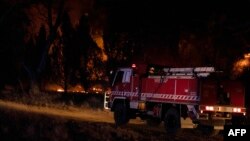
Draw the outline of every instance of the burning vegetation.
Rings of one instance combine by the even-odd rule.
[[[64,88],[62,86],[55,84],[47,84],[45,87],[45,91],[54,92],[64,92]],[[84,86],[82,86],[79,84],[78,84],[74,86],[68,86],[67,92],[74,93],[86,93],[86,92],[83,87]]]
[[[150,8],[152,3],[144,2],[115,2],[111,0],[110,3],[94,0],[85,0],[81,1],[75,0],[35,1],[13,1],[2,1],[0,6],[6,14],[0,14],[3,26],[0,29],[4,33],[0,41],[3,46],[1,60],[5,67],[2,71],[1,84],[3,89],[7,82],[16,85],[24,85],[23,81],[29,79],[29,83],[39,83],[38,86],[47,87],[43,85],[52,83],[58,85],[50,89],[53,91],[85,91],[93,89],[92,84],[101,82],[105,84],[109,82],[108,72],[115,69],[120,66],[124,66],[136,62],[142,62],[148,64],[159,64],[169,66],[176,66],[180,67],[185,66],[191,67],[198,66],[209,66],[220,67],[224,70],[231,70],[232,64],[247,47],[238,37],[245,38],[245,34],[237,37],[231,35],[232,31],[227,29],[239,29],[234,25],[227,24],[233,21],[240,21],[243,19],[230,19],[232,13],[225,13],[211,14],[206,13],[209,18],[205,19],[196,20],[198,16],[188,9],[186,14],[182,15],[179,10],[185,10],[186,7],[179,7],[176,9],[169,9],[165,7],[157,8],[155,11]],[[249,54],[243,59],[237,61],[234,65],[233,71],[238,75],[249,65]],[[177,14],[175,16],[171,16],[165,13]],[[81,84],[82,88],[74,88]],[[173,18],[178,16],[180,21]],[[161,20],[166,18],[168,22]],[[18,30],[22,34],[16,34]],[[95,91],[103,91],[96,88]],[[14,22],[17,18],[19,22]],[[157,4],[152,6],[161,6]],[[8,8],[11,10],[8,14]],[[240,49],[242,52],[236,52]],[[125,11],[130,8],[129,12]],[[234,45],[238,46],[237,50]]]
[[[238,60],[238,61],[234,63],[233,72],[234,75],[237,76],[241,75],[246,69],[249,69],[250,65],[250,53],[245,53],[243,58]]]

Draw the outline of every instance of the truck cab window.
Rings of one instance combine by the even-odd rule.
[[[124,76],[122,82],[125,83],[130,83],[130,79],[131,75],[132,72],[129,70],[128,70],[124,72]]]
[[[118,83],[122,83],[124,72],[125,71],[119,71],[115,74],[113,84],[111,85],[114,85]]]

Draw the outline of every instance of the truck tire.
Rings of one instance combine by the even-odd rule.
[[[164,124],[165,128],[168,133],[175,134],[179,131],[181,127],[180,116],[176,109],[175,108],[171,108],[166,112],[164,120]]]
[[[233,116],[232,119],[232,124],[235,125],[246,125],[247,123],[247,118],[244,116]]]
[[[214,129],[214,126],[208,125],[206,125],[198,124],[197,129],[199,132],[200,130],[202,134],[207,136],[211,136],[209,137],[217,135],[220,133],[220,130]]]
[[[114,118],[116,126],[121,126],[127,124],[129,120],[128,111],[128,110],[125,103],[118,103],[115,105],[114,114]]]
[[[147,126],[148,125],[153,127],[158,126],[161,124],[161,119],[159,118],[150,117],[146,119]]]

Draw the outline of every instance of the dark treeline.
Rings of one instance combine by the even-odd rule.
[[[155,63],[161,65],[180,67],[213,66],[221,70],[230,75],[234,69],[236,62],[244,58],[244,54],[249,53],[249,34],[250,16],[248,16],[248,8],[246,3],[238,6],[245,5],[239,9],[233,9],[233,5],[224,5],[224,9],[218,5],[212,8],[212,4],[207,7],[203,5],[189,7],[187,3],[179,5],[179,3],[152,3],[152,1],[137,1],[93,0],[93,4],[91,10],[80,13],[80,17],[75,24],[71,19],[69,9],[65,8],[68,0],[49,0],[41,1],[37,0],[29,1],[23,0],[17,2],[13,1],[1,0],[0,5],[0,88],[3,89],[6,84],[14,85],[28,90],[36,86],[43,90],[46,83],[55,83],[62,86],[66,89],[70,86],[80,84],[87,88],[91,87],[91,84],[103,82],[108,82],[109,71],[121,66],[129,66],[132,62]],[[31,34],[30,28],[34,22],[30,16],[32,12],[30,9],[35,6],[42,7],[40,14],[45,14],[43,23],[34,23],[39,25],[39,32],[36,34]],[[94,36],[95,32],[100,32],[99,35],[103,41],[103,47],[98,46],[97,42]],[[248,77],[248,71],[245,71],[244,78]],[[249,70],[247,64],[244,69]]]
[[[24,38],[27,31],[27,30],[23,27],[28,25],[29,21],[29,20],[24,11],[19,8],[15,6],[10,5],[4,1],[0,1],[1,8],[0,9],[1,16],[0,21],[0,42],[1,46],[0,51],[0,55],[1,69],[0,73],[1,77],[0,85],[2,88],[5,83],[18,83],[17,77],[18,78],[19,76],[19,71],[24,56],[24,52],[26,44],[25,45]]]
[[[18,3],[15,4],[7,2],[1,1],[0,41],[1,45],[0,56],[1,66],[1,90],[5,85],[5,84],[17,86],[23,90],[29,90],[33,87],[37,87],[44,90],[46,83],[55,83],[62,86],[66,89],[70,85],[82,84],[86,88],[90,87],[90,84],[97,82],[106,82],[106,73],[101,73],[105,67],[105,63],[102,58],[101,54],[101,50],[91,36],[90,31],[89,19],[88,15],[83,14],[79,20],[79,24],[74,28],[72,24],[68,12],[64,8],[64,0],[55,2],[51,1],[44,1],[40,2],[38,1]],[[34,36],[27,36],[29,26],[32,26],[32,19],[30,19],[27,10],[35,4],[43,5],[48,15],[46,20],[49,22],[37,23],[35,24],[41,24],[39,32]],[[55,10],[55,7],[58,7],[56,17],[55,19],[51,18],[55,15],[50,11]]]

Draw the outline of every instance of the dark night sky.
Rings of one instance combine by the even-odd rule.
[[[166,0],[162,1],[152,0],[99,0],[100,4],[108,9],[108,24],[112,30],[120,32],[127,32],[131,33],[142,32],[143,43],[145,44],[144,48],[165,48],[172,47],[174,48],[178,47],[180,32],[193,33],[198,37],[204,35],[206,36],[213,32],[211,36],[219,35],[219,41],[223,42],[224,46],[233,46],[227,41],[236,37],[231,37],[238,34],[244,34],[244,36],[249,36],[250,26],[250,1],[209,0],[172,0],[170,1]],[[158,49],[154,51],[150,50],[147,56],[164,56],[160,53],[168,52],[168,50],[160,50]],[[166,58],[162,58],[162,60],[166,60]],[[212,28],[208,27],[212,25]]]
[[[226,0],[213,1],[209,0],[197,1],[199,0],[184,0],[166,1],[144,0],[103,0],[106,2],[102,3],[110,9],[110,20],[115,27],[120,30],[131,31],[138,29],[138,26],[144,30],[148,30],[159,31],[159,32],[180,26],[191,29],[201,25],[205,23],[209,20],[214,18],[216,20],[224,20],[224,24],[230,28],[238,28],[245,25],[243,24],[248,24],[250,20],[250,1],[233,1],[233,2]]]

